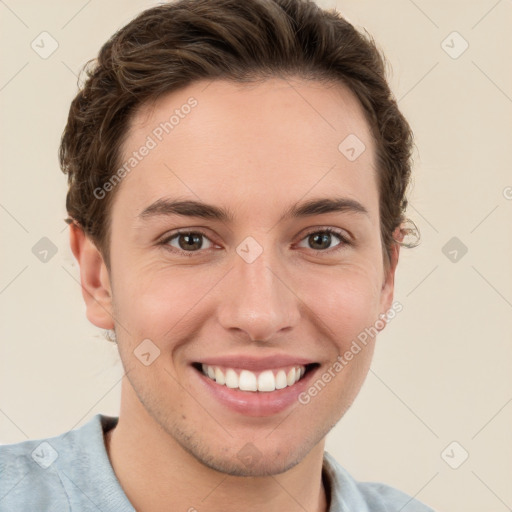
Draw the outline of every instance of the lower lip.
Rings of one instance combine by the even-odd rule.
[[[206,388],[208,393],[212,396],[220,403],[233,411],[247,416],[260,417],[270,416],[281,412],[289,408],[293,403],[298,404],[298,396],[307,389],[310,381],[318,369],[318,367],[313,368],[306,373],[301,379],[292,386],[270,392],[260,392],[242,391],[238,389],[229,388],[224,385],[220,385],[196,369],[192,367],[192,371],[197,375],[202,386]]]

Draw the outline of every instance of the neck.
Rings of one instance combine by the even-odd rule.
[[[326,512],[328,508],[327,498],[322,481],[322,471],[324,440],[316,446],[298,464],[281,474],[258,477],[244,477],[228,475],[209,468],[183,449],[179,443],[162,429],[147,413],[131,414],[129,410],[121,408],[118,425],[106,434],[105,443],[108,455],[115,473],[127,497],[138,512],[156,512],[174,510],[210,512],[221,510],[227,512],[243,510],[249,512],[305,511]]]

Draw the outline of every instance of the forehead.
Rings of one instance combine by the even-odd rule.
[[[290,197],[300,198],[310,193],[316,196],[330,192],[373,203],[377,194],[375,177],[373,140],[361,106],[354,94],[343,85],[304,80],[275,78],[256,83],[244,84],[221,80],[197,82],[187,87],[168,94],[139,110],[132,118],[127,137],[122,147],[122,164],[131,160],[117,194],[139,212],[150,202],[167,195],[177,195],[220,202],[232,201],[242,207],[249,204],[251,198],[259,199],[260,208],[268,208],[268,201],[278,204]]]

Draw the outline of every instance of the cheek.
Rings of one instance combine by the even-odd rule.
[[[113,300],[116,317],[126,328],[134,345],[147,338],[158,340],[190,340],[191,333],[211,316],[224,297],[230,297],[228,290],[222,294],[222,286],[228,286],[222,278],[226,273],[226,268],[220,267],[199,270],[186,265],[176,265],[172,267],[160,261],[148,261],[141,265],[136,264],[119,266],[113,281]],[[346,262],[337,266],[319,265],[315,267],[310,264],[277,269],[289,286],[292,293],[289,298],[299,310],[302,302],[307,306],[302,312],[301,322],[311,322],[324,332],[327,339],[334,341],[342,348],[367,327],[374,323],[380,312],[381,269],[373,259],[364,257],[356,261]]]
[[[313,317],[317,317],[319,323],[323,324],[327,330],[327,335],[333,340],[340,350],[344,350],[357,336],[375,323],[380,313],[380,294],[381,286],[377,271],[372,271],[365,267],[352,266],[342,270],[333,271],[328,275],[316,275],[314,281],[315,285],[310,287],[298,296],[307,297],[305,301],[312,312]]]
[[[201,277],[190,268],[151,265],[132,269],[130,275],[119,276],[118,284],[113,291],[114,307],[117,318],[126,328],[133,343],[135,344],[146,338],[158,340],[180,339],[189,335],[191,319],[197,323],[201,314],[202,309],[199,303],[201,298],[205,297],[219,279],[214,272],[201,273]]]

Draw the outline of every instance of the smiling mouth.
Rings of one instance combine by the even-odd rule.
[[[238,390],[252,392],[272,392],[291,387],[304,378],[304,376],[320,364],[315,363],[304,365],[295,365],[270,369],[259,372],[255,372],[245,369],[230,368],[210,365],[199,363],[193,363],[193,367],[205,376],[219,385]]]

